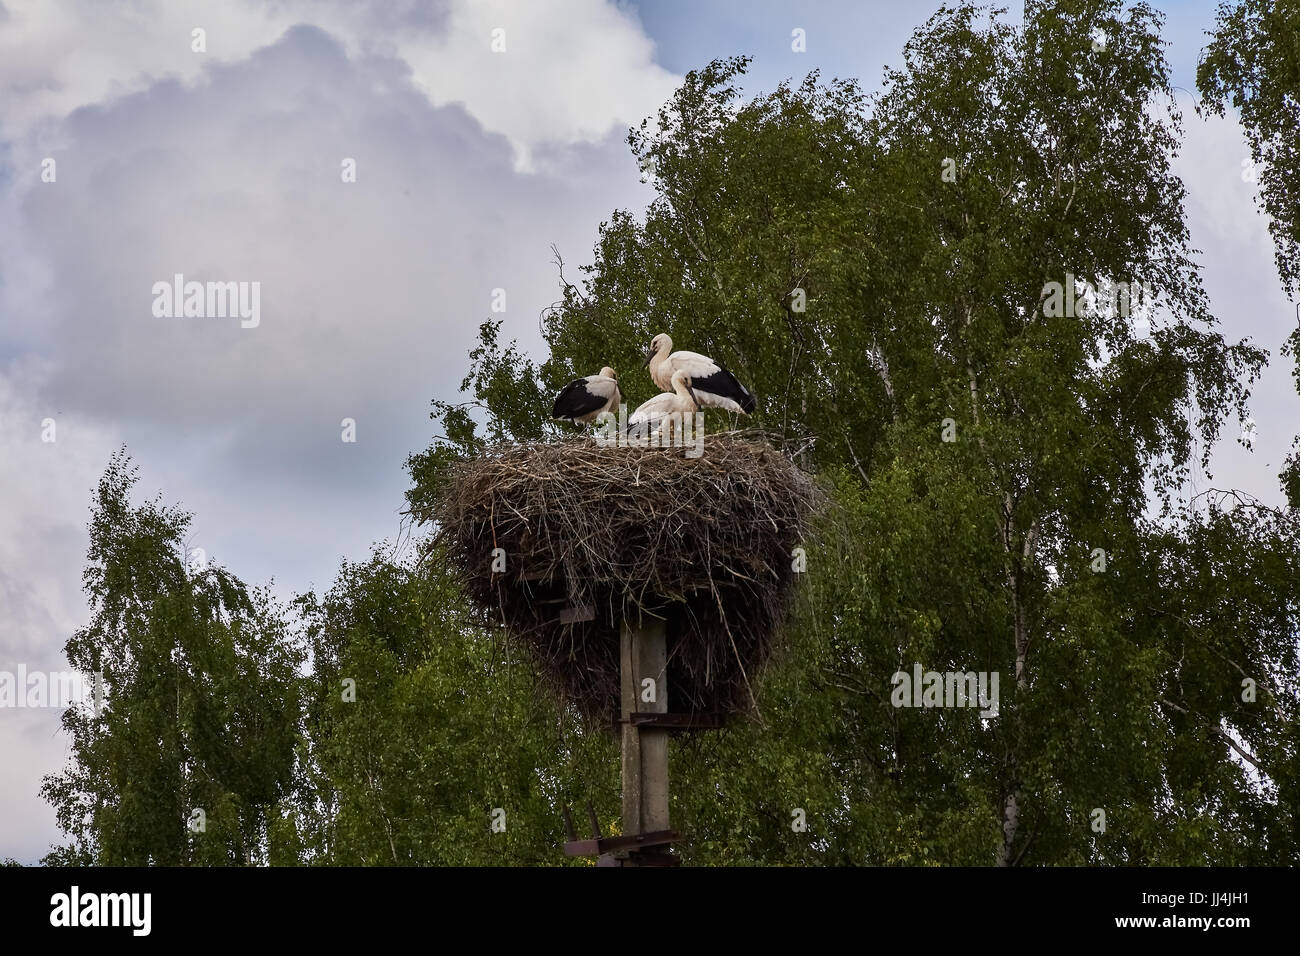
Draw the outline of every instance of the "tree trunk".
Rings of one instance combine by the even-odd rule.
[[[1016,748],[1020,735],[1021,727],[1018,715],[1012,722],[1013,741],[1008,751],[1008,789],[1003,801],[1002,812],[1003,842],[998,851],[997,866],[1009,866],[1013,864],[1012,849],[1018,832],[1020,784]],[[1026,664],[1029,636],[1020,589],[1023,566],[1010,575],[1014,613],[1015,677],[1017,691],[1023,690],[1027,685]],[[1023,553],[1027,561],[1031,559],[1035,547],[1037,523],[1031,526],[1025,542]]]

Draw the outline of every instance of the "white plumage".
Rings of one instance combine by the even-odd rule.
[[[576,379],[568,384],[556,397],[552,417],[571,420],[577,424],[588,424],[605,412],[617,410],[622,400],[615,372],[611,367],[603,367],[599,374]]]
[[[733,412],[751,414],[756,408],[756,399],[723,364],[707,356],[688,351],[672,351],[673,343],[668,334],[658,334],[652,339],[645,363],[655,384],[666,392],[673,388],[672,377],[678,371],[686,372],[693,384],[693,392],[701,407],[717,407]]]
[[[628,419],[628,430],[655,434],[666,422],[671,432],[674,422],[681,423],[681,416],[692,415],[699,410],[699,403],[692,386],[692,379],[682,370],[672,374],[670,383],[674,391],[657,394],[637,408]]]

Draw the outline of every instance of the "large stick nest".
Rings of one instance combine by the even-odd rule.
[[[755,433],[708,434],[702,457],[687,458],[681,448],[599,447],[589,438],[507,445],[453,464],[439,493],[417,520],[437,522],[432,547],[460,572],[464,589],[487,623],[499,623],[522,644],[558,692],[590,718],[609,722],[618,710],[621,623],[655,616],[666,620],[669,658],[668,699],[671,711],[725,714],[752,711],[754,677],[769,655],[791,596],[796,548],[803,544],[823,496],[811,477]],[[561,622],[562,610],[593,608],[594,620]],[[497,547],[504,552],[505,572],[492,571]]]

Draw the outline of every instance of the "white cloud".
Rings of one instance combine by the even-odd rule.
[[[633,125],[655,110],[674,88],[677,77],[653,63],[654,48],[633,14],[605,0],[551,0],[545,3],[498,0],[446,0],[442,3],[326,0],[228,0],[139,0],[114,4],[98,0],[7,0],[0,22],[0,100],[5,103],[0,137],[11,136],[39,121],[148,87],[168,76],[193,82],[208,64],[239,61],[300,23],[317,26],[334,36],[351,56],[377,55],[399,59],[410,69],[412,82],[436,105],[459,103],[487,130],[506,136],[514,146],[519,167],[527,168],[532,151],[547,144],[598,143],[613,129]],[[506,52],[493,53],[489,43],[495,28],[505,29]],[[205,30],[206,53],[192,50],[192,30]]]
[[[567,0],[557,3],[488,2],[453,4],[446,32],[429,42],[399,42],[398,50],[414,70],[414,80],[435,103],[460,102],[489,130],[503,133],[525,150],[546,142],[596,142],[615,125],[634,126],[666,100],[677,84],[677,77],[653,63],[653,45],[630,14],[601,0]],[[505,52],[492,52],[489,41],[497,29],[504,42]]]
[[[196,19],[196,4],[31,4],[9,1],[0,17],[0,424],[0,661],[61,669],[63,644],[88,613],[80,589],[90,493],[115,447],[124,442],[143,473],[141,489],[194,512],[193,543],[254,584],[275,576],[282,595],[329,584],[340,557],[361,558],[374,540],[398,535],[405,455],[424,448],[432,434],[428,400],[456,395],[468,348],[496,287],[507,288],[506,333],[536,346],[536,315],[558,296],[550,246],[583,260],[610,209],[646,197],[617,126],[659,106],[638,101],[661,71],[637,66],[644,42],[619,65],[619,34],[635,24],[585,2],[563,24],[586,42],[600,66],[567,49],[568,67],[595,71],[605,92],[586,103],[559,67],[522,90],[517,114],[505,105],[509,82],[484,93],[490,122],[473,116],[474,84],[433,104],[438,69],[472,69],[472,57],[454,65],[454,43],[417,75],[396,49],[455,35],[454,8],[380,4],[375,22],[345,3],[271,4],[264,15],[235,2]],[[0,746],[6,765],[0,792],[0,854],[32,860],[60,837],[36,788],[66,755],[56,711],[0,711]],[[152,284],[180,272],[193,279],[262,282],[262,325],[242,330],[237,320],[154,318]],[[539,52],[526,50],[530,20],[515,18],[507,44],[516,70]],[[208,27],[208,58],[189,53],[190,24]],[[293,26],[298,8],[332,21],[331,30]],[[39,442],[44,417],[58,420],[57,444]],[[339,441],[343,417],[357,419],[358,443]],[[57,182],[40,182],[40,161],[57,158]],[[522,174],[517,160],[531,146],[540,171]],[[339,177],[345,156],[357,160],[357,183]],[[595,40],[612,31],[613,59]],[[569,84],[562,96],[546,84]]]

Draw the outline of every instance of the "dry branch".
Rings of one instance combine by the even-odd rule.
[[[599,447],[589,438],[505,445],[453,464],[442,488],[416,520],[436,524],[428,559],[449,561],[485,623],[502,625],[527,651],[558,692],[590,718],[608,722],[618,709],[619,622],[646,614],[666,619],[669,644],[669,699],[675,711],[734,713],[753,710],[752,679],[769,655],[792,593],[794,547],[807,544],[810,520],[824,499],[813,479],[758,432],[709,434],[702,457],[686,458],[681,449]],[[594,607],[595,620],[561,623],[562,609]],[[505,549],[506,572],[492,573],[494,547]]]

